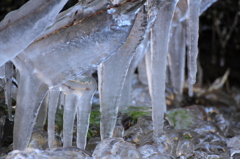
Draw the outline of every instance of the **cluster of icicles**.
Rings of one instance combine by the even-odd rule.
[[[31,0],[18,10],[9,13],[0,24],[0,78],[5,79],[3,86],[6,90],[5,94],[9,112],[9,119],[12,119],[11,108],[11,103],[13,79],[18,86],[16,111],[14,119],[14,139],[13,143],[14,149],[23,149],[27,147],[34,126],[42,127],[48,117],[48,137],[49,147],[53,147],[55,114],[59,103],[64,103],[63,146],[67,147],[72,145],[72,132],[75,115],[77,119],[77,145],[80,149],[86,146],[86,138],[89,122],[89,116],[91,109],[91,101],[97,87],[100,95],[101,127],[101,139],[112,137],[119,109],[123,109],[128,103],[131,85],[131,80],[135,70],[141,61],[140,73],[145,72],[147,76],[149,89],[152,101],[152,115],[154,126],[154,136],[159,137],[163,130],[163,117],[166,110],[165,97],[164,93],[165,89],[166,67],[170,67],[171,83],[175,89],[176,93],[181,94],[184,81],[185,58],[187,54],[189,91],[191,95],[191,88],[194,83],[197,70],[196,65],[196,60],[198,52],[198,27],[199,15],[216,0],[150,0],[124,1],[96,0],[89,3],[82,0],[68,10],[59,13],[68,0]],[[98,74],[98,85],[91,76],[91,69],[97,67]],[[12,71],[15,65],[17,72]]]

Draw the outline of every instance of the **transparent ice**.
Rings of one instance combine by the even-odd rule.
[[[52,24],[56,17],[67,1],[68,0],[55,1],[57,0],[44,0],[40,1],[36,0],[32,0],[23,5],[20,9],[11,12],[1,21],[0,26],[0,40],[1,38],[0,45],[0,67],[5,63],[13,58],[21,52],[36,39],[38,35],[42,33],[48,26]]]
[[[159,9],[155,12],[157,12],[156,19],[151,29],[151,41],[150,45],[151,49],[150,48],[151,53],[150,62],[150,80],[149,84],[151,85],[149,88],[152,101],[152,108],[153,114],[152,114],[154,129],[154,136],[159,136],[163,131],[163,122],[164,114],[166,111],[165,96],[164,91],[165,93],[165,84],[166,68],[166,64],[168,49],[168,44],[170,36],[171,22],[177,1],[178,0],[165,0],[158,4]]]
[[[64,128],[63,133],[64,147],[72,146],[72,131],[76,114],[78,131],[77,146],[85,149],[86,141],[86,135],[89,123],[89,115],[91,108],[91,99],[96,88],[96,83],[92,77],[80,76],[78,80],[75,77],[98,65],[98,85],[100,94],[101,112],[101,139],[112,137],[117,117],[118,110],[122,109],[128,105],[131,83],[134,72],[137,66],[146,72],[151,98],[153,110],[152,114],[154,131],[154,137],[160,138],[163,131],[163,118],[166,111],[165,93],[165,85],[167,61],[168,56],[172,84],[176,92],[181,94],[184,80],[185,46],[188,45],[188,69],[189,95],[192,95],[192,86],[195,82],[197,69],[198,39],[198,24],[199,15],[217,0],[163,0],[159,2],[155,0],[148,0],[146,5],[144,0],[126,2],[121,0],[87,1],[79,1],[75,6],[58,14],[67,0],[57,1],[37,1],[31,0],[18,10],[8,14],[0,24],[0,38],[4,40],[0,41],[0,79],[5,78],[4,86],[6,90],[7,103],[9,107],[9,116],[11,120],[11,93],[13,69],[8,60],[12,61],[18,71],[17,80],[18,89],[14,131],[14,139],[13,148],[23,150],[28,144],[33,128],[42,128],[48,115],[48,147],[54,147],[54,130],[56,109],[62,102],[64,106]],[[109,157],[134,156],[142,156],[134,146],[122,141],[122,139],[116,139],[120,144],[113,148]],[[177,153],[182,154],[188,153],[184,147],[188,147],[192,150],[192,144],[182,140],[178,147]],[[163,153],[160,148],[169,145],[163,142],[158,145],[159,152]],[[129,147],[134,150],[132,154],[128,154]],[[194,131],[201,132],[201,125]],[[40,5],[44,9],[36,13]],[[146,64],[138,65],[143,59]],[[116,154],[118,149],[121,149],[121,154]],[[109,7],[121,3],[118,7]],[[210,130],[215,130],[213,126],[209,126]],[[95,151],[96,156],[101,152]]]
[[[101,139],[112,137],[113,136],[113,132],[116,122],[122,92],[124,84],[131,61],[136,51],[137,46],[139,45],[143,38],[142,37],[145,31],[146,18],[146,14],[141,10],[138,14],[136,18],[136,22],[134,24],[125,44],[118,49],[116,53],[107,60],[101,63],[98,68],[98,72],[99,86],[98,86],[100,98],[100,102],[101,108],[100,106],[101,116]]]

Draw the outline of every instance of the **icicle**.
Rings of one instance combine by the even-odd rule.
[[[141,59],[143,60],[139,63],[138,68],[138,78],[141,83],[145,85],[148,85],[147,79],[146,64],[145,59]]]
[[[178,0],[164,0],[159,3],[157,7],[158,8],[157,15],[156,19],[151,30],[151,68],[150,73],[151,71],[150,88],[150,93],[152,101],[152,108],[153,116],[152,114],[154,129],[154,136],[158,138],[163,131],[164,113],[166,112],[165,91],[165,84],[166,68],[166,64],[168,48],[169,36],[170,34],[171,22],[177,1]]]
[[[68,147],[72,146],[73,132],[74,121],[76,113],[76,108],[78,100],[79,100],[77,96],[74,93],[70,92],[75,90],[76,89],[68,85],[70,81],[63,85],[67,87],[63,87],[64,97],[65,105],[64,103],[63,125],[63,147]]]
[[[24,149],[29,141],[35,120],[41,103],[49,87],[60,85],[70,79],[75,75],[80,74],[84,72],[91,67],[100,63],[117,50],[126,40],[136,16],[136,12],[144,2],[144,0],[138,0],[140,1],[127,2],[119,7],[114,8],[114,12],[102,12],[84,20],[82,22],[70,27],[63,29],[56,34],[38,40],[33,43],[19,55],[13,59],[14,64],[20,71],[19,94],[18,92],[16,118],[14,126],[14,149]],[[19,134],[23,134],[20,139]],[[122,27],[118,27],[120,23]]]
[[[48,105],[49,93],[47,93],[46,97],[45,97],[39,110],[39,112],[37,116],[36,123],[34,127],[34,129],[42,130],[46,122],[48,111],[47,112],[48,108]]]
[[[185,80],[185,61],[186,51],[185,29],[185,25],[187,25],[183,22],[179,22],[179,23],[176,27],[172,27],[172,35],[170,39],[169,46],[169,65],[170,71],[171,83],[174,88],[176,93],[180,95],[182,94],[184,82]]]
[[[25,66],[25,62],[18,58],[15,58],[13,61],[14,65],[20,70],[21,74],[20,73],[20,78],[17,97],[17,103],[15,116],[14,121],[13,143],[13,149],[24,150],[29,142],[39,109],[48,89],[48,86],[41,81],[37,78],[33,71],[27,69],[30,69],[26,67]]]
[[[198,46],[198,36],[199,22],[200,4],[201,0],[188,0],[189,10],[187,24],[187,40],[188,50],[187,54],[188,66],[188,74],[189,92],[189,96],[192,96],[193,94],[192,89],[192,85],[196,82],[197,64]]]
[[[60,99],[60,97],[61,87],[58,87],[50,89],[49,93],[48,108],[48,142],[49,148],[50,148],[54,147],[55,131],[55,117],[57,109]]]
[[[92,98],[96,90],[97,86],[97,84],[94,78],[86,76],[81,76],[76,79],[80,82],[82,90],[81,89],[82,94],[78,101],[77,106],[77,147],[84,149],[85,149],[87,138],[87,132],[88,132],[90,116],[92,104]]]
[[[124,83],[130,63],[135,53],[137,47],[143,39],[142,36],[144,35],[146,26],[146,15],[143,10],[138,13],[135,22],[125,44],[118,49],[118,51],[107,60],[100,64],[98,71],[99,79],[100,77],[99,84],[100,100],[101,122],[100,131],[101,129],[101,138],[103,139],[107,138],[112,137],[114,128],[116,123],[117,116],[118,110],[120,103],[119,99],[120,99]]]
[[[13,70],[13,66],[12,61],[11,63],[10,61],[6,63],[5,66],[5,101],[8,108],[8,117],[10,121],[13,121],[12,114],[12,98],[11,94],[12,96],[11,89],[12,91],[12,86]]]
[[[13,11],[6,15],[6,17],[1,21],[0,26],[0,40],[1,38],[0,45],[0,67],[5,63],[13,58],[22,51],[30,44],[34,41],[36,37],[46,29],[53,21],[59,12],[68,0],[62,0],[58,1],[54,0],[44,0],[38,1],[32,0],[24,4],[19,10]]]
[[[91,101],[97,85],[95,81],[92,77],[82,76],[75,78],[78,80],[71,80],[65,83],[61,86],[64,94],[65,95],[64,114],[63,119],[64,117],[63,128],[63,146],[66,147],[72,146],[73,129],[74,121],[76,113],[77,111],[77,146],[84,149],[86,144],[87,133],[89,125],[89,121],[91,109]]]
[[[122,110],[128,106],[130,97],[130,93],[131,89],[133,76],[136,69],[139,63],[144,57],[145,51],[146,53],[146,48],[148,48],[149,44],[149,36],[144,36],[144,38],[140,45],[137,47],[136,52],[132,60],[127,73],[123,88],[121,97],[120,98],[119,110]]]

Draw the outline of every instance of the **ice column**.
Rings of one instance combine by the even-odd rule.
[[[116,123],[117,116],[118,110],[120,103],[119,99],[120,99],[124,83],[128,70],[131,61],[136,51],[137,46],[139,45],[143,38],[141,37],[144,35],[146,24],[146,15],[142,10],[138,14],[136,18],[135,22],[125,44],[118,49],[118,51],[107,60],[100,64],[98,69],[99,85],[100,100],[101,122],[101,139],[112,137],[114,128]],[[127,23],[124,25],[128,25]]]
[[[12,84],[13,72],[13,66],[12,62],[8,61],[10,62],[5,63],[5,96],[6,104],[8,108],[8,117],[10,121],[13,121],[12,114],[12,90],[11,92],[12,88]]]
[[[13,11],[6,15],[6,17],[1,21],[0,26],[0,40],[1,38],[0,45],[0,67],[5,63],[13,58],[26,48],[30,44],[34,41],[36,37],[40,34],[52,23],[59,12],[68,0],[43,0],[39,1],[35,0],[31,0],[24,5],[20,9]]]
[[[151,64],[150,93],[152,101],[152,114],[154,129],[154,136],[158,138],[163,131],[164,115],[165,111],[166,113],[165,91],[166,64],[168,49],[169,35],[170,33],[171,23],[177,0],[163,0],[158,4],[157,9],[158,7],[157,15],[156,19],[151,29]]]
[[[188,67],[188,74],[189,92],[189,96],[191,96],[193,95],[192,88],[193,84],[196,82],[197,64],[198,46],[198,39],[199,33],[198,35],[199,25],[199,20],[200,8],[201,0],[188,0],[188,5],[189,7],[187,23],[187,42],[188,48],[187,57],[188,63],[187,61]]]

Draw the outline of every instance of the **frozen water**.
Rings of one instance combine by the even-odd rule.
[[[134,145],[125,141],[121,138],[108,138],[103,140],[97,145],[97,146],[93,153],[93,157],[97,159],[102,159],[103,157],[115,159],[114,158],[117,156],[122,159],[129,159],[127,158],[136,159],[141,158],[141,154],[140,153]]]
[[[81,86],[85,88],[85,90],[82,90],[81,96],[78,100],[77,113],[77,147],[84,149],[85,149],[87,137],[87,135],[89,124],[91,110],[92,102],[92,98],[96,90],[97,86],[97,84],[94,78],[87,76],[81,76],[76,79],[80,82]]]
[[[188,4],[189,8],[187,23],[187,40],[188,50],[187,55],[188,65],[188,81],[190,89],[189,90],[189,96],[192,96],[192,85],[196,82],[197,64],[198,46],[198,36],[199,20],[200,8],[201,0],[188,0]]]
[[[177,1],[178,0],[165,0],[158,4],[159,9],[157,12],[157,16],[153,26],[151,29],[151,44],[150,42],[151,50],[151,61],[150,59],[151,65],[151,75],[149,84],[151,85],[149,88],[152,101],[152,106],[153,116],[152,114],[154,129],[154,136],[158,137],[163,131],[163,122],[164,114],[166,111],[166,105],[164,91],[165,93],[165,84],[166,68],[166,64],[168,49],[168,45],[170,34],[171,22]]]
[[[202,0],[201,3],[200,9],[200,13],[199,16],[201,14],[209,7],[215,2],[218,0]]]
[[[84,150],[73,147],[69,148],[55,148],[49,149],[45,151],[37,149],[29,148],[27,148],[23,151],[15,150],[8,154],[6,158],[7,159],[34,159],[32,158],[37,159],[76,159],[74,158],[83,159],[92,159],[91,155],[90,155],[84,151]]]
[[[106,12],[87,18],[80,23],[61,30],[57,33],[36,41],[15,58],[13,60],[14,64],[21,72],[20,76],[19,89],[17,101],[18,104],[16,114],[14,132],[14,149],[23,149],[27,146],[34,123],[39,110],[40,105],[49,87],[59,85],[72,78],[72,77],[82,73],[91,67],[98,64],[104,60],[110,55],[114,53],[125,41],[131,29],[132,25],[128,25],[117,27],[118,21],[114,20],[115,16],[124,14],[124,19],[128,15],[128,20],[131,24],[134,22],[139,5],[143,3],[143,1],[137,1],[130,4],[124,4],[117,8],[113,14],[109,14]],[[16,134],[24,134],[21,137]],[[31,96],[31,99],[24,97]],[[125,13],[121,11],[125,9]],[[52,62],[53,60],[58,62]],[[29,112],[27,114],[23,112]],[[121,16],[119,16],[119,21]]]
[[[169,46],[169,63],[171,82],[172,86],[175,88],[175,92],[178,94],[182,94],[185,78],[185,58],[186,52],[185,45],[186,47],[185,28],[186,24],[183,22],[179,22],[177,26],[176,27],[172,27],[171,31],[172,35],[170,39]]]
[[[6,62],[5,65],[5,102],[8,108],[8,119],[11,121],[13,121],[12,112],[12,86],[13,70],[13,66],[12,62],[8,61],[10,62]]]
[[[59,1],[55,0],[42,0],[44,1],[31,0],[24,5],[19,9],[15,11],[11,12],[1,21],[0,26],[0,40],[1,38],[0,47],[0,67],[6,62],[12,59],[22,51],[30,44],[34,41],[36,37],[40,34],[52,23],[59,12],[68,0],[63,0]]]
[[[112,137],[115,124],[116,124],[116,119],[120,103],[120,99],[122,92],[127,73],[132,59],[136,51],[137,47],[140,43],[144,34],[146,25],[146,15],[143,10],[138,13],[135,22],[125,44],[119,48],[115,54],[110,57],[107,61],[105,61],[99,65],[98,71],[99,85],[98,89],[99,89],[100,100],[101,122],[101,135],[102,139]]]

